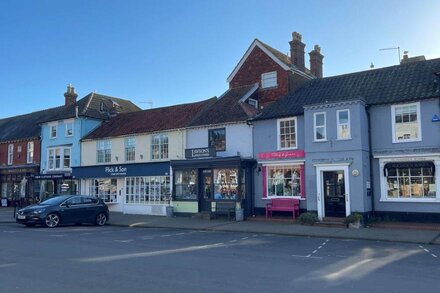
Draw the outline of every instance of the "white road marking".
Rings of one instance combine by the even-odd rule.
[[[431,254],[431,256],[433,256],[435,258],[439,257],[438,256],[434,254]]]
[[[257,236],[259,235],[256,234],[252,235],[252,237],[259,237]]]
[[[134,241],[131,239],[129,240],[114,240],[114,242],[127,243]]]
[[[49,235],[47,236],[54,237],[64,237],[67,235],[57,234],[51,234],[53,235]]]
[[[249,238],[250,237],[244,237],[240,239],[245,240]]]
[[[422,249],[426,252],[428,253],[431,252],[427,249]]]
[[[21,233],[22,231],[9,230],[5,230],[2,232],[7,233]]]
[[[168,237],[173,236],[168,234],[166,235],[162,235],[159,237]]]
[[[237,240],[230,240],[232,241],[228,241],[231,243],[237,242]]]
[[[315,257],[309,254],[310,255],[305,256],[301,255],[292,255],[292,257],[305,258],[318,259],[322,259],[322,257]]]
[[[93,233],[80,233],[79,235],[83,236],[84,235],[91,235]]]
[[[174,235],[183,235],[187,233],[185,233],[177,233]]]

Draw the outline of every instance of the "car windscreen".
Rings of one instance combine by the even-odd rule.
[[[55,197],[47,199],[41,202],[40,205],[56,205],[61,204],[65,199],[66,201],[66,197],[62,196],[58,197]]]

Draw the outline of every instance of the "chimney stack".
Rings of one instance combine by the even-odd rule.
[[[302,35],[296,32],[292,32],[292,41],[289,42],[290,46],[290,53],[291,63],[297,67],[302,71],[305,71],[305,45],[306,44],[302,43]]]
[[[67,86],[67,90],[65,94],[64,92],[65,102],[65,106],[69,106],[74,104],[76,103],[76,99],[78,95],[75,92],[75,91],[74,87],[70,84]]]
[[[313,50],[309,53],[310,59],[310,70],[313,75],[319,78],[323,78],[323,59],[324,57],[321,53],[321,49],[319,45],[315,45]]]

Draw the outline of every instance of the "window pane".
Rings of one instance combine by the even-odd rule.
[[[316,126],[322,126],[326,123],[325,122],[324,114],[320,113],[322,114],[316,114],[315,119],[316,122],[315,123]]]
[[[342,111],[338,112],[339,114],[339,123],[341,124],[350,122],[348,120],[348,111]]]

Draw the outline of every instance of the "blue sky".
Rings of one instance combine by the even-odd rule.
[[[227,88],[226,79],[254,39],[258,38],[283,52],[288,52],[292,31],[300,32],[306,45],[306,53],[312,50],[314,44],[320,44],[324,57],[324,77],[368,69],[372,61],[376,68],[394,65],[398,62],[397,51],[379,51],[380,48],[400,46],[402,51],[407,50],[410,56],[425,55],[428,59],[440,57],[440,38],[439,29],[440,1],[355,1],[288,1],[227,0],[211,1],[204,0],[158,1],[111,1],[107,0],[47,1],[2,0],[0,5],[0,114],[1,118],[62,105],[67,84],[72,83],[81,98],[95,89],[98,93],[130,99],[142,108],[149,108],[145,101],[153,101],[154,107],[190,102],[221,95]]]

